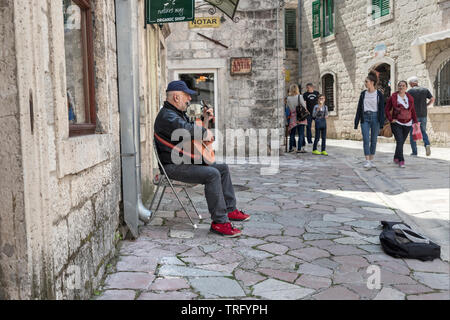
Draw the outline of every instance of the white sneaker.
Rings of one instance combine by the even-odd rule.
[[[364,163],[363,167],[366,169],[370,169],[372,166],[370,160],[366,160]]]
[[[374,162],[372,161],[370,161],[371,165],[372,168],[376,168],[376,166]]]

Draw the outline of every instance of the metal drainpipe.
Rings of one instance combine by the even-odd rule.
[[[299,61],[298,70],[298,82],[303,79],[302,78],[302,9],[302,1],[298,0],[298,10],[297,8],[298,14],[298,56],[299,58],[298,63]]]
[[[139,113],[140,109],[139,102],[139,76],[138,47],[137,30],[138,26],[137,11],[138,6],[136,0],[115,0],[116,18],[118,81],[120,120],[121,144],[122,179],[124,210],[124,218],[134,237],[139,236],[138,232],[139,220],[146,222],[150,220],[152,213],[150,210],[146,209],[142,202],[141,189],[140,150],[140,122]]]

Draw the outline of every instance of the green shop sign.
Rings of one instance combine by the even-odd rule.
[[[190,21],[194,21],[194,8],[195,0],[146,0],[146,20],[148,24],[160,24],[177,22]]]

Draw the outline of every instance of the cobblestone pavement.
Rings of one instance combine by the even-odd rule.
[[[391,152],[381,153],[377,158],[377,169],[369,171],[361,170],[361,148],[338,141],[329,141],[329,157],[306,154],[289,154],[280,156],[280,173],[272,176],[260,176],[260,165],[230,165],[240,209],[253,215],[249,222],[234,224],[243,229],[241,238],[227,239],[209,232],[210,219],[206,218],[199,223],[199,228],[194,231],[172,194],[167,194],[160,210],[149,225],[141,227],[141,236],[136,241],[121,241],[116,263],[110,267],[104,283],[95,299],[181,300],[200,299],[317,299],[389,299],[402,300],[449,299],[449,263],[439,259],[429,262],[392,258],[384,253],[379,245],[380,221],[401,221],[419,223],[427,211],[437,223],[424,224],[423,233],[448,230],[448,161],[440,159],[407,158],[407,169],[399,169],[390,164]],[[205,218],[209,217],[201,186],[197,186],[189,192]],[[427,192],[410,194],[406,205],[421,207],[411,214],[399,196],[422,189]],[[436,170],[419,170],[413,167],[440,168],[441,174],[430,174],[436,181],[412,179],[421,177],[418,171],[425,177]],[[376,274],[377,266],[380,271],[381,288],[369,289]],[[448,236],[434,235],[444,242]],[[424,212],[424,203],[432,203]],[[439,190],[438,198],[433,190]],[[388,178],[398,182],[394,184]]]

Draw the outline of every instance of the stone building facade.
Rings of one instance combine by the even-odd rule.
[[[393,0],[371,1],[367,0],[301,0],[300,14],[301,28],[301,75],[298,81],[302,83],[313,82],[320,91],[325,91],[324,85],[328,86],[328,94],[334,96],[335,111],[328,124],[328,135],[333,138],[362,139],[360,131],[353,128],[353,122],[360,93],[364,88],[364,81],[370,69],[379,70],[383,88],[387,94],[395,90],[397,82],[415,75],[419,77],[420,85],[427,87],[436,96],[435,82],[437,75],[450,60],[450,40],[448,36],[450,25],[450,1],[442,0],[409,1]],[[449,145],[450,102],[444,102],[429,109],[428,120],[428,131],[432,145]],[[444,35],[427,41],[418,48],[411,46],[413,42],[442,31]],[[382,7],[374,6],[378,2]]]
[[[122,193],[120,120],[121,116],[119,104],[115,1],[105,0],[96,1],[2,0],[0,6],[0,124],[1,132],[0,153],[0,299],[81,299],[90,297],[94,288],[98,287],[104,275],[107,262],[115,254],[115,246],[120,237],[118,229],[123,219],[121,211]],[[133,0],[135,26],[130,28],[130,34],[135,32],[141,48],[137,55],[139,59],[140,81],[138,101],[141,109],[141,156],[143,160],[142,181],[147,184],[146,198],[150,197],[151,189],[148,185],[152,174],[151,125],[161,102],[160,87],[165,87],[165,39],[170,31],[167,27],[150,26],[144,29],[144,0]],[[76,64],[84,56],[75,53],[83,46],[77,45],[70,46],[68,41],[82,41],[89,44],[89,37],[81,38],[72,32],[86,27],[92,22],[92,64],[86,55],[83,68]],[[69,93],[71,86],[80,86],[78,75],[83,72],[86,80],[84,90],[85,100],[82,93]],[[80,11],[92,15],[92,21],[80,20]],[[87,3],[92,7],[79,9],[81,3]],[[95,108],[86,110],[86,104]],[[88,113],[95,110],[94,118]],[[85,123],[90,116],[91,122]]]
[[[216,126],[224,136],[227,129],[244,129],[252,128],[277,129],[283,127],[283,110],[282,99],[285,88],[283,71],[284,65],[283,11],[278,0],[257,0],[253,1],[240,1],[234,21],[218,10],[215,14],[211,14],[208,7],[200,7],[196,9],[195,18],[208,17],[215,18],[219,24],[212,27],[189,27],[189,22],[171,24],[171,35],[167,38],[168,58],[168,80],[184,79],[190,86],[192,81],[197,81],[196,88],[203,93],[199,97],[215,108]],[[251,72],[247,74],[231,75],[231,58],[251,58]]]

